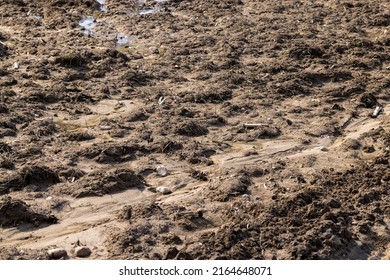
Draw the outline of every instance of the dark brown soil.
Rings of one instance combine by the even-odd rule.
[[[60,0],[18,1],[3,0],[0,8],[0,259],[47,258],[46,250],[59,243],[69,251],[80,239],[93,250],[90,258],[97,259],[390,259],[390,233],[389,166],[390,22],[388,1],[314,1],[199,0],[135,1],[105,0],[105,10],[94,0],[70,1]],[[377,106],[383,109],[375,119],[371,116]],[[162,164],[167,170],[167,174],[157,173]],[[161,188],[168,188],[169,194],[162,195]],[[82,20],[93,20],[89,26]]]
[[[49,216],[44,214],[36,213],[30,209],[28,205],[24,202],[20,200],[15,200],[5,197],[0,202],[0,223],[2,227],[14,227],[19,225],[23,223],[29,223],[35,225],[33,226],[38,226],[42,223],[51,224],[55,223],[59,220],[55,216],[51,215]]]

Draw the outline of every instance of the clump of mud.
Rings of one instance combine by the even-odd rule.
[[[31,184],[37,185],[41,190],[45,189],[50,186],[60,182],[59,176],[56,172],[45,166],[40,166],[34,165],[25,167],[9,178],[2,179],[0,183],[0,193],[4,194],[12,190],[20,190],[25,187]]]
[[[52,119],[48,119],[44,120],[36,121],[31,122],[24,132],[28,135],[32,136],[32,140],[39,140],[43,137],[48,136],[50,136],[58,132],[58,128],[56,124],[54,123]]]
[[[86,60],[81,54],[77,53],[68,53],[56,58],[55,61],[55,63],[59,64],[66,67],[79,67],[85,64],[86,62]]]
[[[99,163],[109,164],[123,162],[133,160],[137,158],[137,155],[141,155],[146,154],[149,152],[147,149],[142,146],[136,144],[132,145],[122,144],[110,144],[108,145],[95,145],[88,148],[79,152],[80,155],[89,159],[95,159]]]
[[[209,131],[208,130],[207,128],[198,123],[194,121],[189,121],[191,122],[185,122],[181,124],[178,125],[176,132],[180,135],[194,137],[205,135],[207,135]]]
[[[52,215],[48,215],[37,213],[31,210],[29,206],[24,202],[20,200],[12,199],[7,197],[0,200],[0,225],[3,227],[12,227],[17,226],[23,223],[29,223],[35,226],[39,226],[41,223],[45,223],[52,224],[57,222],[57,218]]]
[[[67,186],[64,192],[70,195],[78,198],[82,197],[93,196],[101,196],[107,194],[111,194],[126,190],[132,188],[143,188],[146,184],[146,183],[142,175],[137,174],[133,171],[128,169],[116,169],[116,170],[109,172],[104,173],[100,172],[93,172],[86,175],[77,181],[77,184],[74,186]]]
[[[89,133],[85,132],[77,132],[75,133],[71,133],[67,135],[68,140],[71,141],[75,141],[79,142],[82,141],[86,141],[95,139],[95,136]]]
[[[249,188],[251,184],[251,181],[249,177],[245,175],[237,175],[232,178],[226,177],[215,180],[210,183],[209,192],[208,196],[211,200],[225,202],[230,200],[233,198],[244,195],[249,193]]]

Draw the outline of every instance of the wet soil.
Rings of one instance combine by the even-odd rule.
[[[47,249],[65,247],[70,258],[76,258],[74,248],[82,244],[92,249],[91,259],[390,259],[390,201],[389,197],[390,161],[390,4],[386,1],[296,1],[214,0],[120,1],[4,0],[0,7],[0,259],[48,259]],[[157,172],[160,165],[166,166],[166,174]],[[380,115],[372,114],[377,107]]]

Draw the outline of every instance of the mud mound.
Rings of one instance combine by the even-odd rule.
[[[232,99],[232,91],[228,90],[223,91],[221,90],[215,89],[211,89],[191,95],[188,99],[189,102],[201,103],[221,103],[224,101]]]
[[[43,190],[52,185],[60,182],[60,180],[57,173],[53,171],[49,168],[44,166],[28,166],[30,167],[25,167],[10,178],[4,179],[0,182],[0,193],[4,194],[8,192],[11,188],[14,190],[19,190],[31,184],[37,185],[41,189]]]
[[[119,79],[118,82],[120,85],[127,86],[135,87],[140,86],[144,86],[148,84],[152,78],[150,74],[143,71],[128,70],[128,71],[123,74]]]
[[[159,259],[173,258],[204,259],[366,259],[371,251],[385,245],[390,239],[390,231],[383,217],[389,214],[390,205],[387,199],[388,193],[387,183],[390,179],[388,167],[388,155],[383,155],[368,165],[359,166],[344,172],[338,172],[334,170],[323,170],[321,176],[309,185],[305,184],[300,188],[288,191],[283,187],[276,187],[273,192],[272,201],[266,205],[261,201],[251,201],[250,196],[239,198],[243,193],[248,195],[249,178],[240,175],[234,179],[225,180],[219,179],[218,188],[210,188],[206,192],[206,197],[220,201],[232,201],[229,205],[223,204],[213,206],[223,222],[216,230],[203,230],[212,225],[207,220],[208,213],[200,215],[195,211],[188,211],[185,207],[173,208],[162,207],[157,205],[126,207],[121,215],[121,219],[130,220],[133,224],[126,232],[119,235],[111,253],[115,256],[115,252],[123,256],[137,255],[144,258]],[[180,250],[175,247],[174,241],[166,243],[162,240],[168,240],[169,234],[159,232],[159,238],[151,240],[147,238],[162,229],[155,222],[156,216],[166,221],[165,226],[169,230],[177,227],[193,233],[202,228],[203,232],[195,238],[200,242],[191,242]],[[152,250],[159,247],[160,251]],[[145,248],[141,253],[140,247]]]
[[[55,216],[36,213],[30,209],[28,205],[24,202],[20,200],[16,200],[9,198],[5,198],[0,201],[0,225],[3,227],[12,227],[17,226],[23,223],[30,223],[34,225],[34,226],[38,226],[42,223],[47,223],[52,224],[57,222],[57,218]]]
[[[50,136],[58,132],[58,128],[56,124],[54,123],[52,119],[48,119],[46,120],[34,121],[31,123],[29,125],[25,130],[24,133],[31,136],[33,140],[39,140],[43,137],[48,136]]]
[[[215,257],[231,259],[264,258],[311,259],[365,259],[376,246],[382,246],[381,240],[390,240],[390,230],[383,219],[383,214],[388,215],[390,208],[387,185],[390,178],[388,167],[388,156],[379,158],[369,165],[359,167],[344,172],[330,171],[324,171],[318,182],[312,187],[305,186],[304,189],[289,193],[282,189],[273,193],[273,202],[269,207],[253,202],[242,203],[238,201],[231,206],[237,210],[221,210],[228,227],[220,227],[216,232],[204,234],[202,238],[206,242],[205,247],[193,249],[193,253],[197,252],[200,259],[207,256],[199,253],[206,250],[205,248],[216,248]]]
[[[132,206],[130,205],[125,206],[121,211],[120,215],[119,213],[119,218],[122,219],[130,221],[132,217],[137,219],[142,218],[147,219],[153,217],[157,217],[162,218],[165,216],[164,211],[160,206],[154,203],[148,203],[144,204],[136,204]]]
[[[159,137],[161,138],[156,137],[154,143],[151,145],[150,150],[154,152],[161,153],[173,153],[182,149],[183,149],[183,144],[179,142],[170,140],[169,138],[163,137]]]
[[[301,60],[307,58],[321,58],[323,57],[325,53],[323,49],[319,47],[315,46],[311,46],[303,44],[292,48],[289,53],[290,57],[296,59]]]
[[[251,181],[249,177],[244,175],[238,175],[232,178],[221,178],[210,183],[209,190],[207,195],[211,200],[225,202],[230,200],[235,197],[241,196],[249,193],[249,188],[251,184]]]
[[[128,220],[131,224],[123,233],[115,233],[105,241],[110,245],[110,255],[112,259],[119,255],[125,255],[127,259],[132,255],[137,255],[147,259],[194,259],[189,253],[184,254],[174,246],[183,244],[183,239],[174,233],[178,227],[189,232],[194,230],[203,229],[210,226],[210,222],[203,218],[203,212],[199,210],[189,211],[185,206],[161,206],[154,203],[138,204],[125,206],[121,211],[118,218],[121,220]]]
[[[241,127],[236,130],[237,134],[236,138],[239,140],[244,141],[254,141],[257,139],[269,139],[278,138],[282,133],[282,131],[278,127],[271,125],[261,125],[263,126],[251,128]]]
[[[208,134],[208,129],[194,121],[189,121],[191,122],[186,122],[179,125],[178,126],[176,130],[176,133],[180,135],[194,137],[206,135]]]
[[[118,169],[111,172],[104,173],[98,172],[90,173],[84,176],[78,180],[76,186],[68,186],[63,192],[78,198],[82,197],[93,196],[101,196],[107,194],[111,194],[126,190],[130,188],[140,188],[145,187],[146,183],[144,179],[141,175],[137,174],[133,171],[128,169]]]
[[[95,159],[99,163],[104,163],[106,164],[123,162],[132,160],[136,159],[137,155],[149,154],[149,150],[145,148],[136,144],[132,145],[114,144],[109,145],[95,145],[84,150],[79,152],[80,155],[89,159]]]
[[[146,114],[145,114],[144,110],[138,110],[140,111],[135,111],[130,113],[129,116],[126,117],[126,121],[131,122],[144,121],[148,119],[150,117]]]
[[[87,141],[95,139],[95,136],[86,132],[80,132],[76,133],[71,133],[67,135],[67,139],[70,141],[76,141],[78,142],[83,141]]]

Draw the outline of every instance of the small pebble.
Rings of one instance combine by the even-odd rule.
[[[54,248],[56,249],[51,249],[47,251],[50,258],[55,259],[59,259],[67,257],[67,251],[65,249],[59,248]]]
[[[75,252],[76,256],[81,258],[85,258],[90,256],[92,252],[91,249],[85,246],[80,246],[75,248]]]
[[[104,130],[110,130],[113,128],[111,126],[103,125],[99,127],[101,128],[99,129]]]
[[[167,187],[158,187],[156,188],[157,192],[159,192],[165,195],[168,194],[172,193],[171,189]]]
[[[321,151],[326,152],[328,151],[328,148],[323,146],[321,146],[320,149]]]
[[[151,47],[150,50],[151,53],[154,54],[159,54],[159,49],[155,47]]]

